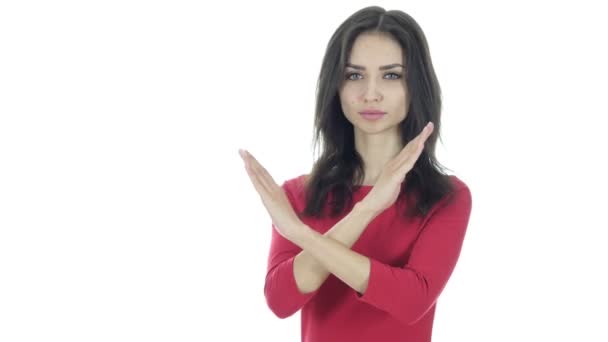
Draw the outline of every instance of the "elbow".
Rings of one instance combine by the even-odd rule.
[[[283,319],[290,317],[300,310],[313,295],[305,295],[299,292],[291,269],[291,263],[285,262],[278,267],[267,274],[264,287],[264,295],[268,307],[278,318]]]
[[[273,283],[266,281],[264,288],[264,294],[267,306],[272,312],[276,316],[281,319],[287,318],[291,316],[297,312],[299,308],[285,294],[280,291],[280,288],[273,285]]]
[[[297,312],[297,308],[295,309],[288,307],[286,302],[274,297],[267,292],[265,294],[267,306],[275,316],[281,319],[287,318],[291,316]]]
[[[409,298],[409,300],[402,306],[403,310],[401,313],[400,318],[405,325],[410,326],[415,324],[422,320],[434,311],[435,306],[442,289],[431,285],[435,282],[429,282],[427,278],[421,275],[421,286],[415,295]]]
[[[395,301],[391,311],[393,312],[394,317],[406,326],[411,326],[416,324],[432,313],[439,295],[434,291],[429,291],[427,286],[423,291],[416,291],[411,293],[405,298]]]
[[[403,311],[398,317],[401,322],[406,325],[409,326],[413,325],[417,323],[429,314],[435,306],[435,301],[431,302],[425,301],[420,302],[410,306]]]
[[[292,316],[297,311],[292,311],[292,312],[284,310],[276,309],[272,309],[271,307],[271,310],[275,315],[277,317],[280,319],[285,319]]]

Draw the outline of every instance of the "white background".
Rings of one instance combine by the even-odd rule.
[[[263,290],[271,228],[270,219],[248,179],[237,151],[240,147],[250,150],[279,182],[309,171],[312,160],[312,123],[316,82],[326,43],[337,26],[353,12],[371,4],[363,1],[304,3],[250,1],[213,3],[194,1],[3,1],[0,5],[0,341],[299,341],[299,313],[280,321],[266,306]],[[435,320],[434,341],[608,341],[608,333],[600,326],[607,321],[606,270],[607,191],[605,147],[607,56],[605,13],[597,2],[514,1],[504,2],[377,1],[385,9],[400,9],[412,15],[424,29],[443,92],[442,143],[438,145],[438,159],[472,189],[473,207],[466,240],[456,269],[440,299]]]

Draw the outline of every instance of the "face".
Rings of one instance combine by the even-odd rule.
[[[407,88],[405,81],[403,63],[403,52],[400,44],[389,36],[376,33],[363,33],[356,38],[351,51],[350,58],[346,66],[342,84],[339,90],[339,95],[342,108],[347,119],[351,122],[358,133],[374,134],[384,132],[398,133],[398,124],[405,119],[409,102]],[[360,113],[367,110],[378,110],[386,113],[379,116],[365,116]]]

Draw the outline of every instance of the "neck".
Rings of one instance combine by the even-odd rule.
[[[391,160],[401,151],[403,147],[401,142],[401,138],[396,130],[392,130],[375,134],[367,134],[355,129],[355,149],[361,156],[364,162],[363,168],[365,173],[364,181],[362,185],[373,185],[387,163]]]

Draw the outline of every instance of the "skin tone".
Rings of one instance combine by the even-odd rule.
[[[297,245],[309,254],[326,270],[334,275],[362,295],[367,287],[370,271],[370,263],[369,258],[350,249],[339,242],[327,236],[322,235],[304,223],[298,218],[282,188],[278,185],[267,170],[247,150],[238,150],[244,162],[247,173],[271,218],[275,228],[280,235]],[[381,173],[376,184],[363,200],[357,203],[349,216],[356,217],[358,221],[369,222],[375,217],[395,202],[406,174],[412,167],[424,148],[424,143],[433,130],[433,124],[429,123],[421,133],[401,150],[398,155],[387,163]]]
[[[353,124],[355,132],[355,147],[365,160],[366,183],[375,185],[364,199],[357,203],[349,215],[363,222],[368,222],[394,203],[398,196],[402,183],[420,155],[424,147],[424,143],[433,131],[433,124],[429,123],[418,136],[402,147],[399,138],[398,124],[405,118],[407,95],[406,88],[401,78],[396,78],[390,73],[402,74],[402,68],[380,70],[379,67],[389,64],[398,63],[402,60],[401,49],[399,45],[384,36],[363,34],[358,37],[354,44],[351,54],[351,64],[364,66],[365,70],[352,70],[358,73],[348,76],[352,81],[345,82],[340,89],[341,102],[347,119]],[[300,247],[320,265],[362,295],[367,287],[370,271],[370,263],[369,258],[352,250],[330,237],[321,234],[301,221],[296,214],[283,190],[255,157],[246,150],[238,150],[243,161],[247,174],[270,216],[277,232],[282,236]],[[375,121],[367,121],[357,112],[369,108],[379,109],[388,112],[383,118]]]
[[[365,33],[358,36],[353,45],[349,62],[346,67],[344,80],[339,90],[340,101],[345,116],[354,127],[355,148],[362,157],[364,162],[365,178],[363,185],[373,185],[385,164],[395,156],[403,147],[400,137],[398,124],[406,118],[407,109],[409,105],[409,97],[404,75],[403,58],[403,52],[399,43],[386,34],[374,33]],[[388,113],[379,120],[370,121],[364,118],[360,112],[366,109],[376,109]]]

